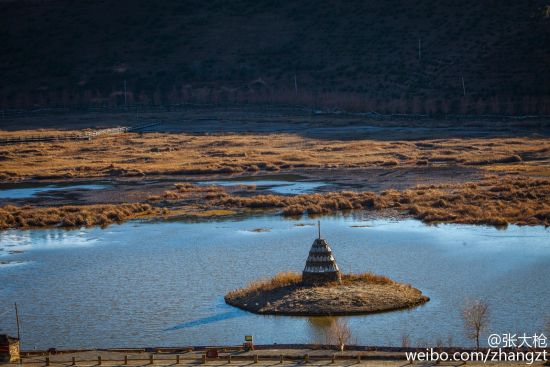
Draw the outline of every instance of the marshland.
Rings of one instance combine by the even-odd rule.
[[[360,344],[399,345],[405,337],[414,345],[429,345],[452,339],[454,345],[466,345],[459,308],[467,299],[490,297],[494,329],[506,329],[511,312],[526,331],[536,332],[547,315],[542,307],[546,295],[522,284],[545,281],[538,276],[550,259],[547,246],[550,202],[549,157],[550,144],[544,127],[516,134],[503,125],[497,135],[490,129],[464,126],[458,131],[432,129],[426,137],[421,122],[346,121],[348,128],[336,133],[324,121],[297,123],[292,131],[280,132],[276,124],[249,123],[224,131],[201,126],[169,122],[147,132],[104,134],[87,141],[31,142],[0,146],[2,177],[0,203],[0,282],[8,285],[2,307],[15,298],[22,305],[27,347],[71,347],[194,343],[214,344],[239,343],[242,334],[255,333],[264,343],[323,342],[326,320],[318,317],[259,316],[225,304],[223,296],[250,283],[261,288],[267,283],[252,283],[282,271],[301,272],[315,229],[312,218],[319,219],[344,273],[382,273],[380,280],[414,285],[432,301],[408,310],[345,318]],[[2,130],[1,136],[79,134],[89,130]],[[373,133],[360,127],[374,124],[380,129]],[[9,322],[1,327],[14,328]]]
[[[191,123],[179,123],[170,119],[152,132],[105,134],[87,141],[34,142],[0,145],[0,174],[6,188],[68,183],[107,184],[102,190],[67,190],[60,195],[44,194],[32,198],[0,197],[0,228],[104,226],[138,218],[213,217],[272,210],[285,216],[312,215],[365,210],[384,216],[413,217],[429,223],[464,223],[503,226],[508,224],[549,225],[550,146],[544,121],[516,135],[517,126],[502,122],[462,125],[460,129],[441,128],[435,121],[428,138],[410,138],[425,131],[430,121],[373,121],[357,122],[357,117],[337,117],[340,129],[334,130],[328,117],[323,115],[310,121],[301,121],[299,112],[288,118],[295,119],[292,132],[279,132],[293,123],[239,122],[244,116],[251,118],[249,110],[233,117],[222,110],[217,113],[227,119],[232,131],[220,131],[220,124],[201,127],[202,119],[200,110]],[[22,130],[0,131],[0,137],[83,135],[90,129],[78,130]],[[280,180],[284,183],[288,176],[292,182],[311,187],[277,192],[274,187]],[[376,133],[362,132],[361,127],[377,125]],[[40,124],[42,118],[34,118],[34,124]],[[262,181],[268,180],[267,187],[262,187]]]

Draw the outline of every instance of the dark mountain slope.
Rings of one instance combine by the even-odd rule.
[[[4,1],[0,2],[0,47],[1,102],[4,107],[47,105],[122,104],[125,80],[128,103],[178,103],[184,101],[252,101],[293,102],[353,106],[352,102],[364,109],[388,109],[403,112],[432,110],[456,111],[545,113],[550,93],[550,11],[545,1],[447,0],[273,1],[83,0]]]

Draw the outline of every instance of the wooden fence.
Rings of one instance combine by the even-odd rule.
[[[159,122],[154,122],[136,126],[120,127],[101,129],[92,131],[77,135],[68,135],[42,136],[38,135],[34,136],[20,136],[0,138],[0,145],[14,144],[36,142],[47,142],[70,141],[80,141],[91,140],[97,137],[108,135],[118,134],[128,132],[140,132],[148,128],[162,124]]]

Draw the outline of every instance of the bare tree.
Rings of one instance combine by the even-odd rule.
[[[466,332],[467,337],[476,341],[476,348],[479,349],[480,345],[480,336],[483,331],[487,328],[489,321],[489,308],[487,302],[480,300],[474,300],[476,301],[469,302],[463,307],[462,312],[462,317],[464,321],[464,325]]]
[[[349,342],[352,337],[352,334],[350,330],[347,322],[343,319],[336,319],[330,326],[326,331],[326,338],[327,344],[332,345],[338,345],[341,352],[343,352],[346,344]]]

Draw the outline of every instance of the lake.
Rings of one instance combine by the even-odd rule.
[[[37,183],[32,185],[18,184],[5,184],[0,186],[0,199],[17,199],[28,198],[40,195],[56,194],[63,195],[69,191],[82,190],[102,190],[110,187],[109,185],[97,184],[52,184]]]
[[[301,181],[271,180],[265,180],[260,179],[256,180],[232,180],[204,181],[200,182],[197,184],[204,185],[230,186],[249,185],[254,185],[258,191],[263,190],[285,195],[293,195],[310,193],[314,192],[320,188],[327,185],[327,184],[323,182]]]
[[[105,228],[89,228],[77,230],[12,230],[0,232],[0,315],[0,332],[16,333],[13,302],[20,304],[22,348],[118,347],[241,344],[245,335],[253,335],[256,343],[322,343],[328,319],[315,317],[258,316],[227,306],[223,300],[224,294],[249,282],[285,270],[301,271],[316,233],[315,221],[310,219],[290,220],[277,216],[263,216],[192,223],[180,222],[130,222]],[[394,220],[363,218],[359,212],[353,216],[322,217],[322,235],[330,244],[341,270],[357,272],[372,271],[416,286],[432,299],[427,304],[410,310],[347,318],[356,343],[399,346],[403,335],[409,335],[413,345],[433,344],[452,335],[454,345],[473,345],[464,336],[460,309],[466,299],[486,298],[490,304],[491,318],[489,333],[541,333],[544,318],[549,317],[550,287],[550,228],[509,226],[505,231],[483,226],[457,225],[429,226],[415,220]]]

